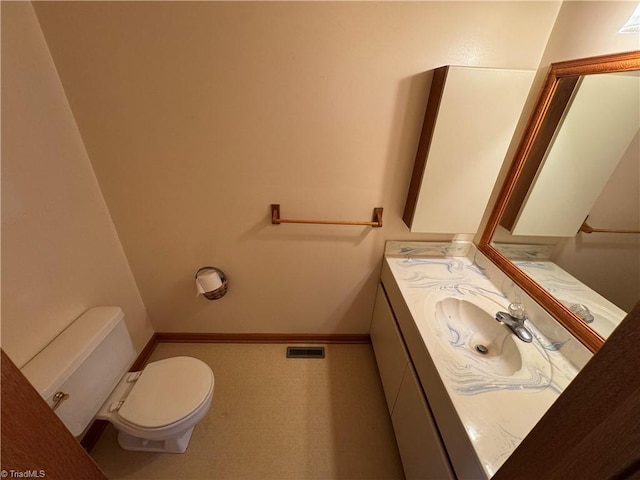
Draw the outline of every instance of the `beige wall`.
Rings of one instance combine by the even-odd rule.
[[[19,367],[25,363],[86,309],[96,305],[118,305],[123,308],[137,351],[150,339],[152,328],[108,211],[31,4],[2,2],[2,301],[2,347]]]
[[[606,54],[636,50],[640,48],[640,40],[637,34],[618,34],[617,32],[631,15],[637,6],[637,1],[574,1],[565,1],[562,5],[548,43],[540,67],[545,68],[554,62]]]
[[[427,97],[425,71],[447,64],[523,69],[537,68],[560,4],[553,2],[255,2],[113,2],[39,2],[35,8],[96,173],[156,331],[362,333],[368,330],[385,239],[449,239],[448,235],[410,235],[401,217]],[[368,219],[374,207],[384,206],[384,229],[297,225],[269,225],[270,203],[281,203],[283,217]],[[213,303],[195,296],[193,274],[198,267],[212,264],[224,269],[230,278],[229,294]],[[451,205],[452,216],[460,205]]]

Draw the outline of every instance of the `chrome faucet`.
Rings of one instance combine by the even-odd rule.
[[[533,338],[532,334],[524,325],[524,321],[527,319],[526,312],[524,305],[517,303],[513,303],[508,306],[509,313],[500,311],[496,313],[496,320],[508,326],[519,339],[528,343],[532,342]]]

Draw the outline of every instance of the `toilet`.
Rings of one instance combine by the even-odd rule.
[[[94,307],[83,314],[22,368],[23,373],[74,436],[82,437],[94,419],[108,420],[118,431],[118,442],[123,449],[136,451],[182,453],[187,449],[194,427],[209,411],[213,397],[214,375],[209,366],[196,358],[179,356],[149,363],[143,370],[136,372],[127,371],[137,356],[124,321],[124,315],[120,307]]]

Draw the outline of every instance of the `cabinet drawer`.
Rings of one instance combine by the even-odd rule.
[[[394,407],[404,372],[409,362],[408,356],[405,350],[404,344],[382,286],[378,284],[378,288],[370,331],[370,335],[389,411],[393,412]]]

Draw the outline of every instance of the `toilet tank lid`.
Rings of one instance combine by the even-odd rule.
[[[91,308],[74,321],[23,367],[21,371],[43,398],[47,399],[53,395],[56,391],[124,317],[124,313],[120,307],[99,306]]]

